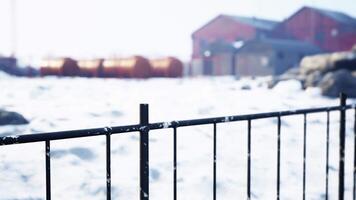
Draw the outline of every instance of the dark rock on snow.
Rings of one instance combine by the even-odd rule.
[[[24,118],[21,114],[15,112],[11,112],[3,110],[0,109],[0,126],[3,125],[16,125],[27,124],[30,122]]]
[[[350,72],[350,71],[344,69],[340,69],[340,70],[334,72],[330,72],[328,73],[324,76],[319,84],[320,89],[321,87],[322,93],[323,95],[333,97],[338,97],[340,92],[341,92],[345,93],[348,97],[355,98],[356,98],[356,76],[353,76]]]
[[[251,86],[249,85],[243,85],[242,87],[241,85],[241,90],[251,90]]]

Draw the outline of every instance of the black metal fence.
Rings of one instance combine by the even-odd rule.
[[[330,112],[340,112],[339,147],[339,165],[338,188],[338,199],[344,199],[345,154],[346,111],[353,109],[355,113],[354,118],[354,160],[352,168],[353,170],[353,199],[356,200],[356,187],[355,183],[356,179],[356,105],[346,105],[346,95],[340,94],[340,106],[338,106],[284,111],[278,112],[263,113],[222,117],[198,119],[156,123],[149,123],[149,115],[148,104],[140,104],[140,124],[123,126],[87,129],[47,133],[0,137],[0,145],[6,145],[37,142],[45,142],[46,196],[47,200],[51,200],[51,150],[50,145],[52,140],[57,140],[84,137],[97,136],[101,135],[106,136],[106,174],[107,200],[111,199],[111,135],[121,133],[133,132],[140,131],[140,200],[149,200],[149,133],[151,130],[164,129],[173,129],[173,199],[177,200],[177,129],[182,127],[211,124],[213,125],[213,170],[212,174],[213,178],[213,192],[212,196],[214,200],[216,199],[216,178],[217,150],[216,146],[217,128],[217,124],[221,123],[241,121],[247,121],[247,192],[247,198],[251,200],[251,121],[258,119],[273,118],[277,118],[278,122],[277,137],[277,170],[276,193],[276,199],[280,199],[280,188],[281,132],[281,118],[286,116],[299,115],[304,115],[303,148],[303,200],[306,199],[306,170],[307,128],[307,115],[314,113],[326,113],[327,118],[326,129],[326,150],[325,191],[325,199],[329,199],[329,181],[329,153],[330,123]]]

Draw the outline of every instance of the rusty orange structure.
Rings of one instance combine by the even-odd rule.
[[[53,75],[56,76],[75,76],[79,75],[79,71],[80,71],[78,66],[77,61],[71,58],[57,58],[53,59],[49,59],[42,61],[42,63],[40,67],[40,75],[43,76]]]
[[[172,57],[165,57],[167,58],[156,59],[150,60],[151,68],[151,73],[153,77],[182,77],[183,75],[183,64],[179,59]]]
[[[141,56],[132,56],[134,57],[124,58],[117,58],[107,59],[103,61],[102,76],[104,77],[108,77],[129,78],[146,78],[150,77],[151,72],[151,68],[150,63],[147,59]]]
[[[80,60],[78,61],[79,71],[79,75],[83,77],[99,77],[99,76],[101,73],[103,66],[103,59],[91,59],[89,60]]]

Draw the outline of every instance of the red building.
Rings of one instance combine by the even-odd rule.
[[[190,72],[193,75],[224,75],[237,74],[234,66],[240,48],[244,46],[248,41],[257,40],[264,41],[262,40],[275,39],[289,41],[300,41],[302,44],[306,42],[317,47],[324,52],[329,52],[350,50],[356,42],[356,19],[346,14],[339,12],[310,7],[303,7],[281,23],[273,21],[254,18],[224,15],[220,15],[215,18],[199,29],[192,34],[193,44],[193,51]]]
[[[267,37],[277,24],[277,22],[269,20],[255,18],[225,15],[220,15],[215,18],[199,29],[192,34],[193,43],[192,68],[193,73],[209,75],[223,75],[234,74],[233,59],[234,61],[234,47],[233,43],[240,41],[244,41]],[[200,70],[202,72],[196,72]]]
[[[325,51],[331,52],[334,51],[341,51],[350,50],[356,42],[356,19],[343,13],[339,12],[333,11],[310,7],[303,7],[283,22],[277,25],[273,33],[274,37],[294,39],[305,41],[316,45]]]

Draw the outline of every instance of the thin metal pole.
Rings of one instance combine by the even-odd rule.
[[[353,174],[353,200],[356,200],[356,107],[354,110],[354,157]]]
[[[247,160],[248,158],[247,167],[247,195],[248,199],[251,199],[251,120],[248,120],[248,138],[247,144],[248,142],[247,148],[248,146],[248,151]]]
[[[111,200],[111,135],[109,132],[106,136],[106,177],[107,195],[107,200]]]
[[[281,199],[280,198],[280,157],[281,141],[281,118],[282,117],[278,116],[278,124],[277,147],[277,200]]]
[[[177,198],[177,128],[175,127],[172,129],[174,130],[173,133],[173,199],[176,200]]]
[[[328,189],[329,181],[329,146],[330,138],[329,140],[330,132],[330,113],[331,112],[327,111],[327,117],[326,140],[326,171],[325,188],[325,199],[328,200],[329,196],[328,198],[329,191]]]
[[[307,114],[304,114],[304,127],[303,144],[303,200],[305,200],[306,196],[306,191],[305,193],[306,187],[306,153],[307,147],[305,146],[307,146],[306,142],[307,144],[307,140],[306,136],[307,138],[306,132],[307,134]]]
[[[12,0],[10,1],[11,3],[11,43],[12,47],[11,52],[12,50],[11,55],[12,57],[16,57],[17,49],[17,0]]]
[[[346,115],[346,110],[343,108],[341,108],[340,113],[340,128],[339,143],[340,141],[339,150],[339,192],[338,190],[339,196],[338,200],[343,200],[344,198],[344,175],[345,171],[344,167],[345,157],[345,135]],[[340,96],[340,106],[345,106],[347,98],[345,94],[341,93]]]
[[[217,159],[216,152],[217,152],[216,149],[216,131],[217,133],[216,123],[213,124],[214,129],[213,138],[213,200],[216,200],[216,157]]]
[[[51,141],[47,140],[45,142],[45,151],[46,169],[46,200],[51,200],[51,175],[50,158],[50,142]]]
[[[140,199],[143,200],[149,200],[149,130],[148,126],[149,122],[149,109],[148,104],[140,104],[140,124],[144,126],[144,128],[140,129]]]

